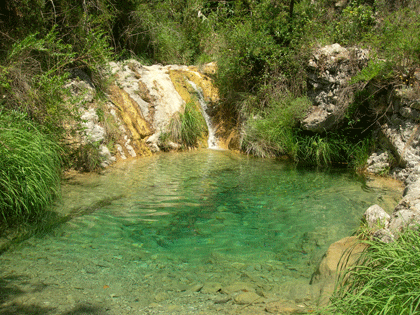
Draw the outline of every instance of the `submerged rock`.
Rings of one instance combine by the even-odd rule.
[[[326,253],[321,261],[317,270],[312,276],[311,281],[311,285],[318,286],[321,293],[319,302],[320,306],[328,304],[329,298],[333,292],[339,272],[355,264],[360,255],[365,249],[366,245],[359,242],[355,236],[351,236],[342,239],[330,245]]]
[[[237,304],[241,305],[252,304],[258,302],[262,302],[264,299],[256,293],[254,292],[242,292],[235,296],[234,301]]]

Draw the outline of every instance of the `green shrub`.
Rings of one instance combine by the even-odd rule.
[[[409,7],[388,13],[383,11],[384,16],[376,31],[364,35],[363,42],[371,48],[371,60],[368,66],[353,78],[352,82],[355,83],[362,81],[367,82],[374,81],[379,90],[388,84],[396,86],[409,83],[412,79],[412,73],[420,62],[420,18],[418,12],[420,9],[420,3],[412,1]]]
[[[216,83],[219,89],[220,94],[227,106],[232,106],[232,111],[236,112],[240,110],[239,106],[245,95],[257,92],[256,88],[271,58],[274,42],[273,38],[263,31],[255,30],[250,20],[233,26],[232,29],[227,28],[225,38],[225,46],[218,57],[217,62],[218,66],[218,70],[216,78]]]
[[[296,160],[300,163],[304,164],[311,165],[323,166],[332,164],[334,162],[343,161],[342,154],[343,149],[342,145],[345,143],[336,141],[327,136],[323,136],[316,134],[312,136],[300,136],[298,139],[298,151],[296,155]]]
[[[104,160],[104,157],[100,155],[99,150],[99,143],[88,143],[80,146],[78,148],[71,156],[71,163],[74,168],[81,171],[88,172],[97,171],[102,168],[101,164]]]
[[[199,17],[198,13],[203,8],[205,1],[197,0],[184,1],[186,0],[160,1],[153,2],[140,0],[136,2],[136,7],[132,14],[132,23],[126,27],[124,35],[127,39],[128,47],[126,47],[138,55],[147,55],[147,58],[164,64],[173,63],[191,64],[200,56],[200,48],[208,34],[210,30],[209,20]]]
[[[362,241],[369,246],[363,253],[354,267],[349,268],[340,276],[339,286],[335,291],[331,299],[331,305],[325,310],[321,310],[321,314],[385,314],[389,315],[400,314],[420,314],[420,278],[418,273],[420,266],[420,235],[418,229],[407,229],[395,242],[385,243],[377,241]]]
[[[16,221],[29,220],[43,213],[52,203],[56,197],[60,195],[61,163],[59,146],[40,131],[39,126],[29,121],[25,115],[15,112],[0,111],[0,220],[8,224],[12,224]]]
[[[356,170],[361,170],[364,166],[372,150],[374,143],[369,136],[361,140],[352,138],[343,132],[336,132],[322,135],[317,134],[311,135],[306,135],[301,133],[297,136],[298,142],[298,148],[295,159],[299,163],[307,165],[326,166],[333,164],[346,164]]]
[[[343,45],[354,44],[358,40],[362,38],[364,34],[371,30],[371,28],[375,25],[375,21],[373,9],[370,5],[358,4],[358,1],[353,0],[343,11],[338,19],[332,24],[333,30],[333,40]]]

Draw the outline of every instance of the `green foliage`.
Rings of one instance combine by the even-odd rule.
[[[0,111],[0,220],[7,224],[29,220],[43,213],[52,203],[56,197],[60,195],[60,179],[61,163],[59,146],[42,133],[39,126],[29,121],[25,115],[13,112]]]
[[[338,19],[332,24],[333,30],[333,40],[343,45],[352,44],[361,39],[364,34],[369,31],[375,24],[374,12],[372,7],[368,5],[360,4],[356,1],[351,1],[349,5],[345,8]]]
[[[348,268],[341,276],[339,281],[340,287],[336,289],[331,299],[331,304],[327,309],[322,310],[322,314],[396,314],[420,314],[420,278],[417,273],[420,266],[420,258],[418,254],[420,250],[420,237],[418,229],[408,229],[400,235],[396,242],[386,243],[375,241],[364,241],[369,247],[364,252],[354,267]]]
[[[69,114],[65,108],[60,108],[62,102],[68,91],[63,88],[69,75],[61,70],[75,58],[69,46],[56,38],[57,33],[53,30],[41,39],[35,34],[30,35],[13,45],[3,66],[0,76],[0,84],[6,100],[5,107],[11,109],[27,113],[33,119],[55,132],[59,129],[64,116]]]
[[[233,113],[241,112],[243,102],[250,95],[260,94],[259,90],[264,88],[274,77],[284,77],[283,82],[291,92],[297,95],[303,94],[301,89],[305,84],[305,76],[301,74],[307,50],[303,49],[306,39],[302,38],[307,26],[310,22],[310,7],[300,3],[296,5],[295,14],[293,20],[289,19],[288,6],[289,2],[279,1],[273,5],[272,1],[262,1],[250,4],[248,10],[245,10],[244,15],[238,15],[231,23],[227,23],[219,30],[224,35],[220,51],[217,56],[218,72],[216,78],[216,83],[223,101],[223,105],[230,108]]]
[[[124,34],[129,44],[127,48],[136,54],[143,55],[147,54],[149,59],[162,63],[180,63],[185,64],[192,63],[200,54],[200,46],[210,30],[209,21],[204,16],[199,18],[198,13],[202,9],[205,2],[200,0],[182,0],[160,1],[154,2],[141,0],[136,3],[135,9],[131,15],[135,17],[132,24],[126,28]]]
[[[383,20],[377,27],[377,31],[365,34],[363,41],[370,46],[372,58],[367,67],[352,79],[352,83],[373,81],[380,89],[390,83],[395,86],[410,83],[413,70],[420,62],[420,19],[418,13],[420,9],[420,3],[412,2],[409,8],[399,10],[390,12],[385,11]]]
[[[218,59],[218,69],[216,81],[221,95],[227,103],[231,103],[241,99],[241,94],[248,93],[254,91],[260,77],[264,74],[265,68],[270,61],[273,50],[274,40],[262,31],[255,30],[251,21],[233,25],[231,30],[226,30],[225,40],[226,44]]]
[[[160,140],[163,144],[165,146],[168,141],[172,141],[180,144],[185,148],[190,148],[198,146],[198,141],[207,131],[207,127],[204,119],[200,111],[197,106],[194,102],[190,102],[185,105],[184,112],[177,115],[171,119],[169,126],[169,130],[161,135]]]
[[[54,28],[43,37],[36,33],[32,34],[13,44],[6,59],[1,67],[0,78],[0,85],[5,107],[25,113],[40,124],[49,132],[55,133],[59,139],[64,133],[64,121],[71,119],[77,119],[78,115],[77,109],[72,107],[68,88],[65,87],[69,77],[69,70],[80,67],[84,69],[91,69],[91,77],[94,83],[100,88],[103,82],[104,72],[106,65],[111,53],[101,34],[93,32],[85,38],[86,44],[80,52],[75,52],[70,44],[66,44],[58,37],[57,30]]]
[[[75,169],[87,172],[97,171],[102,168],[101,164],[105,159],[99,153],[99,149],[100,143],[88,143],[83,145],[82,145],[73,153],[71,157],[72,165]]]
[[[298,151],[295,158],[298,163],[307,165],[326,166],[334,164],[347,164],[355,170],[361,170],[364,166],[373,148],[374,144],[370,137],[360,140],[355,139],[341,132],[337,132],[335,133],[328,133],[322,136],[318,134],[310,135],[299,134],[298,139]]]
[[[192,106],[191,103],[187,103],[184,113],[180,115],[181,125],[181,137],[182,143],[188,147],[192,147],[196,145],[199,138],[203,136],[203,133],[207,131],[207,127],[201,112]]]
[[[348,164],[356,169],[361,169],[372,151],[374,144],[369,137],[360,140],[343,132],[333,132],[322,135],[318,134],[309,134],[301,132],[298,127],[298,121],[302,119],[311,106],[310,100],[305,97],[293,97],[290,93],[278,91],[278,85],[273,92],[272,87],[267,87],[263,94],[267,96],[264,107],[259,109],[253,102],[262,102],[261,98],[248,98],[247,110],[248,117],[243,130],[242,139],[242,147],[244,151],[261,157],[269,157],[287,155],[296,162],[304,165],[327,166],[333,164]]]
[[[347,154],[347,160],[350,166],[354,169],[359,171],[363,169],[366,165],[366,163],[369,157],[374,151],[376,147],[376,144],[371,135],[364,138],[359,140],[357,139],[352,141],[350,146],[348,147]]]
[[[285,94],[279,93],[273,98],[268,100],[268,104],[266,108],[257,114],[251,114],[245,125],[243,132],[242,146],[247,153],[251,153],[261,157],[281,155],[287,155],[295,157],[297,150],[297,139],[294,129],[299,119],[303,118],[305,114],[312,104],[306,97],[296,98],[287,93]]]
[[[323,136],[317,135],[299,137],[298,148],[296,159],[301,163],[308,165],[312,165],[323,166],[332,164],[333,162],[344,161],[344,158],[341,153],[345,150],[343,141],[338,141],[333,137]]]

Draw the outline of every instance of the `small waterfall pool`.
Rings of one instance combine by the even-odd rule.
[[[1,256],[0,314],[265,314],[265,304],[271,301],[308,306],[314,305],[317,293],[309,284],[310,278],[325,251],[331,243],[351,234],[357,227],[364,211],[373,204],[378,204],[390,212],[401,196],[401,190],[391,185],[381,185],[380,189],[366,184],[365,179],[342,170],[331,169],[323,171],[300,169],[282,161],[254,159],[226,151],[204,150],[195,152],[162,154],[122,163],[108,169],[101,175],[93,174],[77,176],[67,180],[63,187],[63,202],[56,207],[60,213],[79,212],[89,213],[63,224],[47,234],[31,238]],[[234,299],[238,293],[252,293],[261,297],[258,303],[242,304]]]

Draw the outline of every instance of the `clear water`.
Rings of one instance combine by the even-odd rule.
[[[351,234],[357,227],[362,214],[370,205],[377,203],[390,212],[401,196],[401,190],[385,186],[374,188],[366,184],[365,180],[342,170],[322,171],[299,169],[283,162],[250,158],[223,151],[205,150],[193,152],[164,154],[122,163],[100,175],[88,175],[72,178],[63,187],[63,203],[56,208],[58,212],[83,214],[60,226],[49,233],[23,242],[19,247],[0,256],[2,293],[7,297],[0,300],[4,309],[16,311],[13,307],[37,307],[49,314],[78,314],[76,310],[91,309],[90,313],[107,314],[226,314],[238,312],[238,305],[231,300],[226,302],[222,297],[229,296],[229,286],[236,284],[244,291],[256,291],[265,299],[311,303],[316,295],[309,285],[310,278],[325,251],[331,243]],[[248,307],[247,312],[258,314]]]

